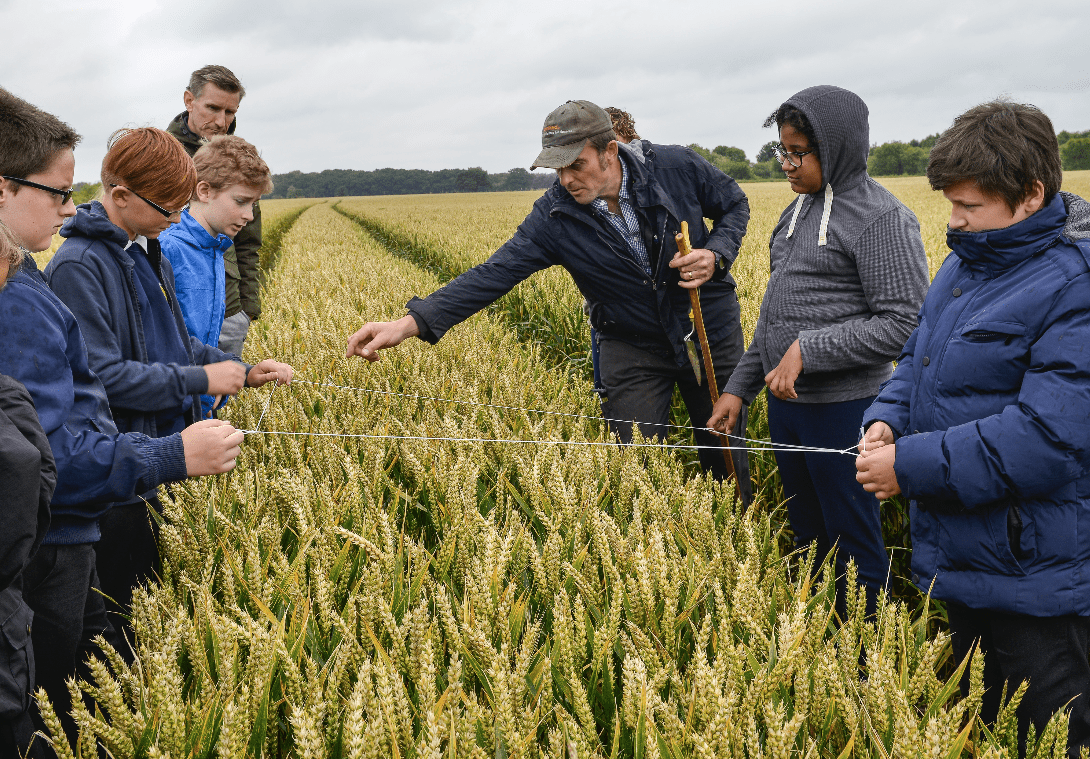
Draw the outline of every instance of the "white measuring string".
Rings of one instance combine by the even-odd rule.
[[[273,385],[273,387],[268,396],[265,404],[256,426],[259,430],[261,428],[263,419],[271,403],[272,397],[280,381],[276,381]]]
[[[363,434],[253,430],[241,429],[244,434],[345,438],[382,439],[418,441],[435,441],[469,443],[499,443],[578,446],[585,447],[614,447],[619,445],[623,447],[701,450],[793,451],[793,448],[751,447],[747,446],[737,447],[714,445],[698,445],[655,443],[631,443],[625,444],[614,442],[520,439],[476,438],[374,434]],[[855,449],[807,448],[803,452],[824,452],[856,456]]]
[[[544,415],[550,415],[626,424],[672,427],[683,430],[703,431],[730,439],[753,444],[740,446],[672,444],[662,443],[630,443],[625,445],[629,447],[647,447],[690,450],[728,450],[832,453],[856,456],[855,448],[839,449],[781,444],[768,440],[752,439],[741,436],[722,433],[711,428],[657,423],[643,423],[632,420],[621,420],[568,412],[547,411],[521,407],[388,391],[318,382],[295,378],[291,382],[320,387],[326,387],[373,394],[491,408],[522,411]],[[260,429],[263,411],[257,425],[258,429],[241,431],[245,434],[276,435],[287,436],[376,439],[479,443],[548,444],[588,447],[616,446],[617,442],[476,438],[350,433],[269,431]],[[265,406],[266,412],[272,397],[271,391]]]

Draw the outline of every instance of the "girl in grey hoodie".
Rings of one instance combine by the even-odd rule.
[[[927,261],[916,215],[867,174],[869,130],[867,105],[854,93],[830,85],[803,89],[783,104],[765,123],[779,127],[781,165],[799,198],[785,209],[770,239],[771,271],[752,342],[731,377],[707,424],[725,433],[733,429],[739,410],[767,386],[771,438],[775,444],[847,449],[858,443],[861,417],[892,370],[891,361],[898,356],[913,328],[929,282]],[[885,585],[888,565],[882,535],[878,501],[857,482],[853,458],[829,453],[776,452],[796,545],[805,546],[815,541],[821,558],[835,545],[840,569],[853,557],[872,605],[876,591]]]

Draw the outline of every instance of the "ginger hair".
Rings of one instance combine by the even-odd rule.
[[[111,136],[101,170],[101,177],[104,192],[112,185],[121,185],[169,210],[181,209],[189,202],[197,182],[196,172],[193,161],[179,142],[165,131],[151,127],[118,130]]]

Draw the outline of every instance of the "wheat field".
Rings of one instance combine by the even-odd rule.
[[[761,501],[744,514],[734,507],[730,489],[694,473],[672,452],[655,446],[622,448],[610,444],[578,352],[587,346],[581,300],[562,271],[539,274],[501,304],[466,321],[434,347],[412,340],[372,364],[344,357],[345,340],[365,321],[400,317],[410,296],[427,294],[506,240],[538,194],[497,194],[266,202],[264,316],[251,328],[246,357],[273,356],[294,364],[298,381],[286,388],[246,390],[229,406],[227,419],[249,433],[235,471],[173,487],[161,533],[162,580],[134,595],[135,665],[110,652],[88,682],[73,683],[81,740],[69,747],[41,697],[59,756],[95,757],[97,741],[114,757],[766,757],[1016,757],[1015,699],[993,726],[980,723],[982,659],[952,662],[949,641],[932,606],[884,598],[875,617],[865,619],[859,594],[848,600],[846,618],[835,618],[832,569],[827,558],[784,552],[778,503]],[[768,272],[767,235],[792,196],[785,184],[745,184],[754,215],[736,270],[746,332],[751,332]],[[887,183],[919,215],[933,270],[944,256],[944,204],[919,178]],[[1039,757],[1064,757],[1067,724],[1060,714],[1030,744]],[[1090,192],[1090,171],[1067,177],[1073,191]],[[973,687],[963,699],[957,684],[967,670]]]

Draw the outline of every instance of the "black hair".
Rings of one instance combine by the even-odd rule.
[[[814,152],[815,157],[820,158],[820,151],[819,142],[810,121],[802,111],[791,105],[784,103],[774,112],[768,116],[764,122],[763,127],[768,128],[774,125],[779,129],[786,124],[792,127],[805,136]]]

